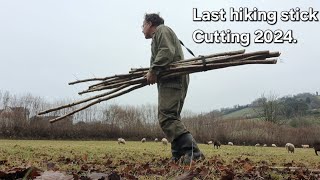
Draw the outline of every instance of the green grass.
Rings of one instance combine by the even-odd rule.
[[[74,173],[79,172],[84,164],[88,164],[94,167],[95,171],[108,172],[115,170],[120,172],[125,170],[125,165],[132,164],[141,164],[148,163],[156,165],[158,161],[162,161],[170,157],[170,145],[165,146],[160,143],[150,142],[143,143],[139,142],[128,142],[124,145],[118,145],[116,141],[57,141],[35,140],[0,140],[0,161],[6,161],[6,163],[0,165],[0,171],[7,171],[15,167],[34,166],[44,171],[47,171],[47,165],[51,162],[55,164],[55,169],[61,171],[65,171],[69,173]],[[256,166],[264,164],[274,167],[282,167],[291,162],[293,166],[300,166],[312,169],[320,169],[320,157],[316,156],[313,149],[308,149],[296,148],[295,154],[287,153],[284,147],[262,147],[240,146],[222,146],[221,149],[213,149],[213,147],[208,145],[200,144],[199,146],[205,155],[207,161],[211,160],[217,157],[225,164],[232,164],[240,159],[244,159],[248,158]]]
[[[230,113],[223,116],[224,119],[235,118],[244,118],[248,116],[255,117],[256,115],[257,117],[256,112],[253,108],[249,107],[246,108]]]
[[[142,144],[141,142],[128,142],[124,145],[118,145],[116,141],[57,141],[35,140],[0,140],[0,160],[7,160],[7,167],[19,166],[25,164],[31,164],[45,170],[48,162],[55,162],[59,169],[66,170],[80,169],[79,164],[68,164],[64,163],[63,159],[70,158],[71,160],[92,162],[97,163],[104,163],[104,160],[110,159],[115,162],[126,159],[127,162],[146,162],[155,157],[169,157],[170,146],[166,146],[166,147],[159,143],[146,143]],[[5,166],[1,164],[0,170],[4,170]]]

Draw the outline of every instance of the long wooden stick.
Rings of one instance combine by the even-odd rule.
[[[167,78],[179,75],[186,74],[190,74],[199,72],[212,70],[216,69],[220,69],[235,66],[237,66],[249,64],[276,64],[277,60],[275,59],[270,59],[266,60],[258,60],[242,61],[226,63],[221,63],[212,65],[212,64],[206,67],[199,65],[192,66],[176,69],[176,72],[172,73],[167,73],[162,75],[161,78]]]
[[[139,84],[147,81],[146,80],[144,77],[140,77],[140,78],[134,80],[128,81],[126,81],[110,85],[98,87],[96,88],[90,89],[80,92],[79,93],[79,94],[83,94],[92,92],[99,91],[107,89],[111,89],[119,86],[126,85],[130,85]]]
[[[91,79],[86,79],[74,81],[75,82],[70,82],[69,85],[73,85],[74,84],[86,82],[91,81],[102,81],[107,79],[103,78],[89,78]]]
[[[204,58],[206,58],[204,59],[216,57],[223,56],[229,56],[238,54],[242,54],[245,53],[245,50],[239,50],[237,51],[233,51],[220,53],[216,53],[214,54],[208,55],[201,57],[197,57],[189,59],[178,61],[171,64],[173,66],[175,66],[179,64],[187,63],[187,62],[200,60]],[[130,72],[143,71],[145,71],[149,69],[150,68],[132,68]]]
[[[125,85],[121,86],[108,92],[101,94],[91,97],[75,102],[65,105],[54,108],[38,113],[38,115],[41,115],[49,113],[55,111],[66,108],[70,107],[83,103],[96,99],[102,97],[109,95],[125,88],[129,86],[130,85]]]
[[[139,75],[144,72],[131,72],[133,73],[125,74],[117,74],[112,76],[101,78],[93,78],[80,80],[74,81],[69,83],[69,85],[73,85],[79,83],[87,82],[92,81],[100,81],[115,80],[119,78],[128,77],[132,76],[133,75]]]
[[[269,53],[269,51],[256,51],[258,52],[254,52],[242,54],[238,54],[230,56],[218,57],[211,58],[205,59],[205,60],[207,64],[214,63],[218,63],[229,62],[238,60],[247,58],[253,56],[264,55],[268,55]],[[198,60],[191,64],[201,64],[203,63],[202,60]]]
[[[118,78],[114,80],[110,81],[106,80],[108,81],[105,81],[95,84],[89,86],[89,89],[91,89],[101,86],[110,85],[116,83],[118,83],[124,81],[132,80],[140,77],[146,74],[148,72],[140,72],[139,74],[135,74],[131,76],[131,74],[127,74],[128,76],[129,77]]]
[[[101,98],[86,105],[71,112],[67,114],[57,118],[50,120],[50,123],[53,123],[65,118],[74,114],[80,111],[88,108],[94,105],[107,100],[117,97],[124,94],[132,91],[139,88],[143,87],[147,85],[145,82],[144,84],[140,84],[123,91],[120,92],[104,98]]]

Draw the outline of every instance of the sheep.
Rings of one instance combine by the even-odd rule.
[[[291,144],[293,143],[286,143],[285,147],[287,150],[287,147]]]
[[[163,145],[168,145],[168,140],[166,138],[162,138],[162,140],[161,141]]]
[[[155,137],[154,142],[158,142],[159,141],[157,137],[156,139]]]
[[[263,147],[267,147],[267,144],[264,144]]]
[[[320,151],[320,142],[318,142],[314,143],[313,147],[314,146],[315,153],[318,157],[317,151]]]
[[[289,152],[294,153],[295,146],[291,143],[286,143],[286,145],[285,146],[288,151],[288,154]]]
[[[214,149],[216,146],[217,149],[220,148],[221,144],[220,141],[214,141]]]
[[[288,148],[288,154],[289,152],[294,153],[294,146],[293,145],[289,145]]]
[[[255,143],[255,147],[259,147],[260,145],[258,142],[256,145]]]
[[[122,138],[118,138],[118,144],[126,144],[125,140]]]
[[[208,141],[207,144],[208,145],[213,144],[213,142],[212,141]]]
[[[142,138],[141,142],[143,143],[146,142],[146,138]]]
[[[277,147],[276,144],[272,144],[271,146],[273,147]]]
[[[302,148],[309,148],[309,145],[301,145]]]
[[[232,142],[228,142],[228,145],[233,146],[233,143]]]

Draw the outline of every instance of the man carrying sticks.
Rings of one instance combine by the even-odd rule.
[[[150,63],[150,68],[148,72],[145,76],[147,80],[148,84],[152,84],[157,83],[158,91],[158,117],[159,123],[162,129],[171,143],[172,160],[177,161],[181,159],[183,163],[187,164],[194,160],[204,159],[202,152],[199,149],[196,142],[190,132],[189,132],[181,121],[180,115],[187,92],[189,81],[189,75],[181,75],[166,79],[158,78],[162,71],[163,71],[172,63],[184,59],[184,57],[180,42],[175,33],[168,27],[164,25],[164,20],[157,14],[145,14],[144,23],[143,21],[142,31],[146,39],[152,39],[151,50],[152,53]]]

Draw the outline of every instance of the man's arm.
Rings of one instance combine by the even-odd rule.
[[[173,62],[173,58],[175,53],[175,49],[173,40],[172,36],[170,32],[167,28],[163,27],[164,28],[159,29],[157,33],[155,35],[155,39],[157,47],[157,53],[155,54],[155,58],[151,65],[148,73],[146,76],[147,80],[149,84],[154,84],[157,80],[156,76],[162,71],[164,70],[166,66]]]

